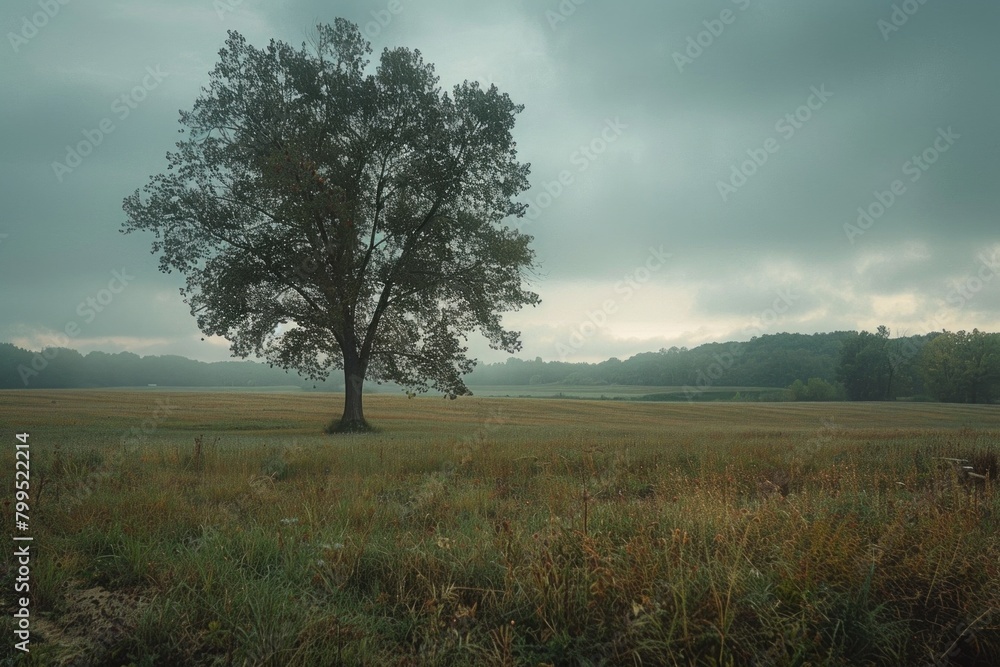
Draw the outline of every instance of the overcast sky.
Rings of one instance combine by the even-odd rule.
[[[122,199],[165,168],[165,155],[178,137],[178,110],[191,108],[231,28],[259,47],[274,38],[300,46],[312,25],[342,16],[361,24],[377,55],[388,45],[420,49],[448,89],[464,79],[493,83],[525,107],[514,130],[521,160],[532,163],[531,213],[522,228],[533,236],[541,273],[532,285],[544,303],[504,319],[523,334],[522,357],[594,361],[658,349],[786,331],[804,333],[889,326],[896,334],[965,329],[1000,330],[1000,188],[997,65],[1000,60],[1000,3],[968,0],[846,0],[820,3],[797,0],[469,1],[146,0],[142,2],[6,0],[0,9],[3,152],[0,179],[0,339],[33,349],[56,343],[79,349],[184,355],[205,361],[230,358],[225,340],[204,340],[178,293],[183,277],[159,273],[148,234],[121,235]],[[479,359],[494,362],[508,356],[471,341]]]

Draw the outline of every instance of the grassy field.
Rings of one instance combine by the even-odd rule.
[[[0,392],[6,500],[14,498],[14,433],[31,433],[32,641],[30,657],[12,651],[14,564],[3,559],[0,664],[62,665],[1000,665],[1000,496],[994,488],[1000,444],[1000,411],[996,407],[917,404],[654,403],[486,398],[448,400],[369,395],[365,409],[378,434],[328,437],[320,432],[341,408],[337,394],[40,391]],[[945,458],[967,459],[978,477],[964,474]],[[13,506],[5,503],[12,534]]]
[[[486,397],[557,398],[579,398],[603,400],[621,400],[690,401],[730,400],[737,394],[744,397],[756,397],[762,394],[772,394],[784,392],[782,388],[752,387],[712,387],[708,388],[623,385],[574,385],[549,384],[545,385],[469,385],[475,396]]]

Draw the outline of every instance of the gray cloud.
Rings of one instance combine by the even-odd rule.
[[[534,236],[542,277],[536,286],[543,306],[507,317],[524,331],[526,356],[553,357],[553,346],[623,278],[641,264],[649,248],[662,246],[674,256],[637,296],[635,313],[626,307],[574,354],[593,359],[726,336],[739,337],[782,288],[795,287],[800,299],[771,328],[806,332],[867,327],[878,321],[914,332],[947,311],[951,327],[1000,326],[1000,279],[989,281],[957,308],[953,283],[978,272],[976,254],[998,243],[996,193],[1000,136],[995,120],[998,7],[989,4],[927,2],[896,31],[884,32],[895,2],[792,3],[767,0],[608,3],[591,0],[560,16],[560,2],[454,3],[402,0],[393,14],[389,2],[354,0],[331,6],[316,0],[155,2],[67,4],[15,52],[8,34],[0,48],[0,84],[11,93],[0,104],[5,131],[0,166],[0,283],[0,337],[35,343],[73,317],[78,302],[106,282],[110,272],[127,265],[137,279],[86,333],[94,347],[131,344],[215,359],[225,351],[201,337],[176,292],[182,278],[159,274],[147,238],[120,235],[121,199],[164,167],[164,155],[175,142],[178,109],[190,107],[231,28],[260,46],[272,37],[298,45],[307,38],[312,24],[343,15],[366,29],[376,52],[396,44],[420,49],[449,87],[466,78],[495,83],[526,107],[515,130],[521,158],[532,163],[532,189],[523,196],[538,209],[523,229]],[[115,127],[61,182],[51,166],[107,118]],[[122,118],[113,104],[142,84],[150,66],[170,73]],[[17,36],[39,5],[19,0],[0,9],[0,26]],[[844,229],[889,192],[897,179],[906,189],[859,235]],[[948,128],[960,137],[913,181],[912,163]],[[764,149],[767,159],[723,200],[718,188]],[[833,94],[798,125],[788,120],[823,86]],[[555,188],[564,172],[573,182]],[[609,142],[609,122],[620,129]]]

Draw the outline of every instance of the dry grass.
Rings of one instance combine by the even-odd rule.
[[[129,392],[0,392],[0,414],[12,430],[31,432],[36,558],[32,604],[51,616],[41,630],[53,641],[33,645],[34,664],[58,664],[78,653],[102,664],[421,665],[608,664],[689,665],[999,664],[1000,660],[1000,502],[995,487],[1000,411],[989,407],[916,404],[666,404],[477,398],[449,401],[374,395],[366,398],[366,414],[380,432],[362,436],[324,436],[319,431],[339,409],[338,396]],[[115,633],[80,611],[80,596],[112,598]],[[986,480],[965,476],[944,458],[966,459]]]

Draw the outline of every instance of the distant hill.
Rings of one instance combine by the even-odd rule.
[[[309,389],[316,388],[328,391],[342,391],[343,381],[336,373],[326,382],[315,382],[292,372],[270,367],[266,364],[248,361],[202,362],[172,355],[142,357],[128,352],[117,353],[91,352],[85,355],[68,348],[50,348],[37,352],[23,349],[9,343],[0,343],[0,387],[9,389],[38,388],[144,387],[154,384],[160,387],[220,387],[297,386]]]
[[[811,377],[834,383],[843,342],[858,334],[848,331],[807,335],[788,333],[759,336],[747,342],[710,343],[691,349],[674,347],[635,355],[623,361],[615,358],[599,363],[544,362],[539,358],[529,361],[512,358],[503,363],[488,364],[477,367],[466,379],[468,383],[480,386],[537,384],[679,386],[706,387],[718,386],[741,387],[787,387],[797,380],[808,381]]]
[[[804,383],[815,378],[831,384],[837,383],[844,344],[859,341],[859,332],[843,331],[827,333],[808,334],[781,333],[756,337],[746,342],[709,343],[690,349],[677,347],[637,354],[625,360],[614,358],[598,363],[576,363],[510,358],[506,362],[481,365],[464,378],[469,385],[479,387],[541,385],[671,387],[707,391],[722,388],[787,388],[797,381]],[[223,387],[292,386],[329,391],[343,391],[343,377],[336,371],[326,383],[317,383],[296,374],[251,361],[201,362],[178,356],[140,356],[127,352],[115,353],[93,352],[83,355],[72,349],[52,348],[39,352],[25,350],[8,343],[0,343],[0,388],[58,388],[143,387],[154,384],[160,387]],[[905,357],[908,363],[896,365],[893,386],[896,395],[911,396],[925,392],[914,354]],[[933,334],[894,339],[894,344],[919,350]],[[399,391],[395,385],[372,386],[373,391]]]

